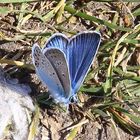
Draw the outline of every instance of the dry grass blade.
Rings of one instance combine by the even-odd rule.
[[[0,59],[0,63],[2,64],[15,65],[19,67],[26,68],[31,69],[29,70],[34,70],[34,66],[30,64],[27,64],[23,62],[11,60],[4,59]]]
[[[113,69],[115,61],[116,54],[119,47],[119,46],[129,34],[130,33],[127,33],[125,34],[120,38],[115,47],[111,58],[109,68],[108,66],[107,79],[104,89],[106,93],[107,92],[112,88],[112,77],[111,79],[112,75]]]
[[[81,121],[79,121],[79,123],[73,126],[67,128],[67,130],[71,130],[71,132],[69,133],[69,135],[67,136],[66,140],[73,140],[74,139],[78,131],[80,130],[80,128],[82,125],[87,123],[90,122],[86,119],[84,117]],[[72,129],[72,130],[71,129]]]
[[[36,105],[35,114],[33,118],[32,122],[30,126],[30,132],[29,130],[28,140],[32,140],[35,139],[36,136],[38,132],[39,119],[39,115],[40,111],[39,107]]]
[[[22,3],[31,2],[40,1],[38,0],[1,0],[0,3]]]

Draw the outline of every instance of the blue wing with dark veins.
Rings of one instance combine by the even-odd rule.
[[[69,67],[70,75],[72,83],[72,88],[73,88],[75,93],[76,93],[78,89],[79,89],[83,82],[86,76],[94,58],[98,50],[100,42],[100,38],[101,38],[99,33],[95,32],[83,32],[71,38],[70,42],[69,43],[67,48],[69,49]]]

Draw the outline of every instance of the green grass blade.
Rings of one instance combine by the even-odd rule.
[[[102,20],[96,17],[88,15],[88,14],[78,11],[75,9],[69,6],[65,6],[65,10],[74,15],[82,18],[86,20],[92,21],[97,23],[103,25],[107,26],[108,28],[124,31],[133,31],[131,30],[133,29],[129,28],[118,26],[109,22],[105,20]]]

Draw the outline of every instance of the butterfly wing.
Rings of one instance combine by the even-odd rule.
[[[65,54],[58,49],[56,48],[50,48],[52,49],[47,49],[47,50],[44,54],[51,63],[55,70],[60,81],[65,93],[66,97],[68,97],[70,93],[71,84],[70,82],[70,78],[68,66],[65,56]]]
[[[70,42],[69,43],[67,48],[69,49],[69,65],[70,75],[72,82],[72,89],[73,87],[75,94],[77,91],[80,87],[84,80],[86,75],[87,75],[89,69],[96,54],[100,43],[100,34],[96,32],[83,32],[71,38]]]
[[[42,50],[43,53],[45,53],[48,48],[57,48],[63,52],[65,53],[67,59],[67,55],[68,51],[67,49],[68,39],[64,34],[58,33],[54,33],[56,34],[52,35],[46,43],[45,46]]]
[[[62,59],[62,61],[64,65],[65,67],[61,66],[65,69],[66,75],[68,72],[67,73],[68,68],[65,68],[66,66],[67,67],[66,61],[63,53],[59,50],[49,49],[49,50],[45,52],[49,55],[48,58],[42,53],[38,45],[36,44],[35,44],[32,49],[32,53],[33,63],[35,67],[37,75],[39,76],[41,80],[48,88],[52,96],[56,101],[60,102],[67,103],[69,99],[69,95],[70,91],[68,92],[70,85],[68,81],[68,87],[64,87],[65,85],[63,84],[64,82],[62,77],[62,75],[60,79],[60,75],[62,74],[63,76],[63,73],[62,73],[60,74],[60,71],[56,71],[58,70],[57,66],[59,67],[57,63],[55,61],[55,64],[52,64],[54,60],[58,60]],[[69,80],[70,79],[66,76],[64,77],[68,79],[66,80],[65,81],[65,82]],[[53,59],[50,57],[55,57],[55,59],[54,59]],[[50,61],[51,58],[52,60]]]

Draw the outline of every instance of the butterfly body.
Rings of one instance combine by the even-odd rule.
[[[43,83],[47,86],[50,92],[52,97],[58,102],[64,103],[65,104],[69,104],[71,99],[75,97],[77,92],[82,84],[96,54],[100,43],[100,34],[96,32],[84,32],[78,34],[74,36],[70,39],[68,38],[64,35],[60,33],[57,33],[52,36],[46,43],[45,47],[41,50],[40,47],[36,44],[34,44],[32,51],[33,63],[36,69],[36,73],[40,78]]]

